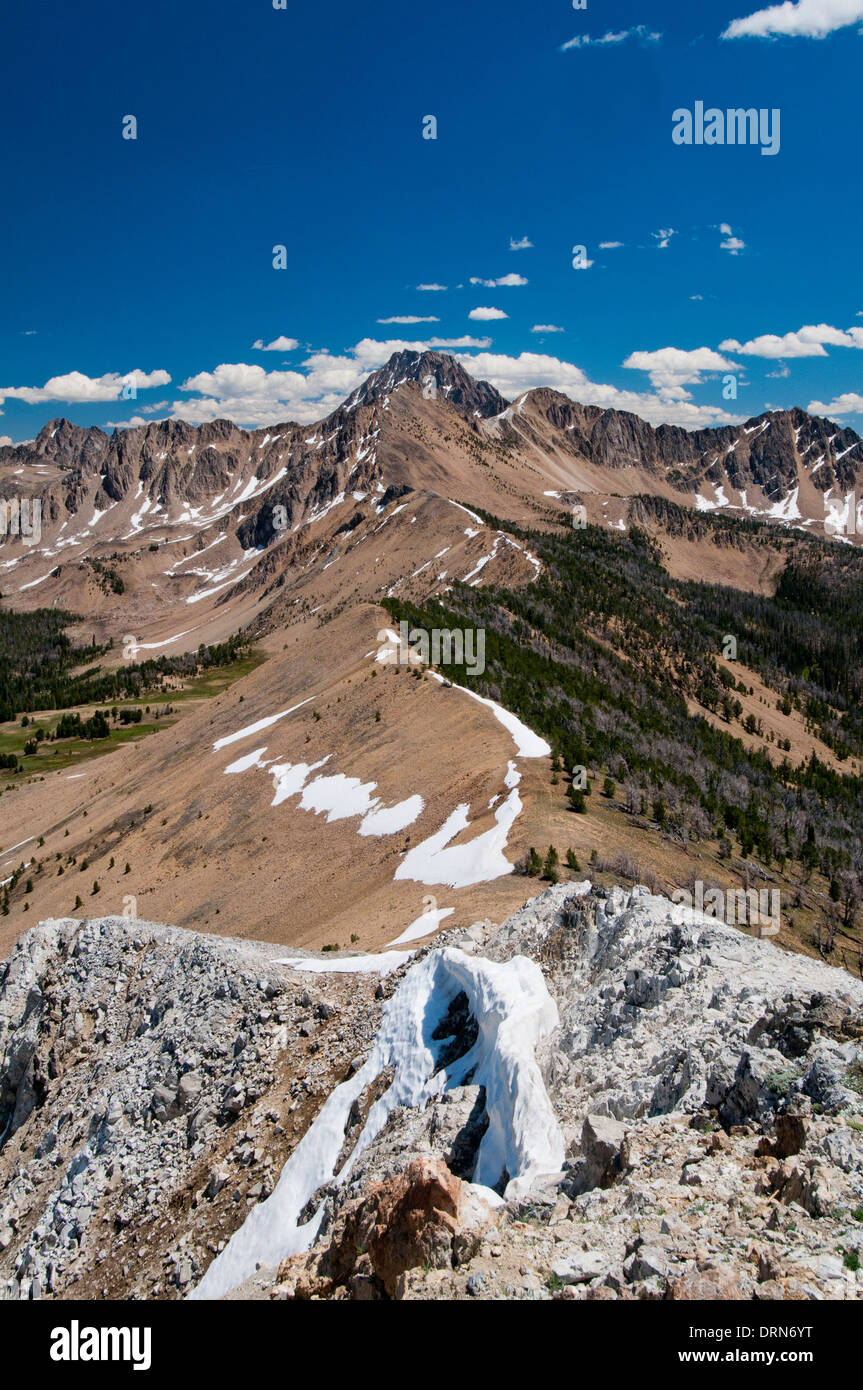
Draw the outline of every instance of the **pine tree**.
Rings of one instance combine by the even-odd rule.
[[[587,809],[584,791],[578,790],[571,786],[570,787],[567,794],[573,811],[580,814],[587,814]]]
[[[526,867],[526,873],[531,876],[538,877],[542,871],[542,861],[535,848],[531,847],[528,855]]]
[[[557,851],[553,846],[549,846],[543,866],[542,878],[556,884],[559,880],[559,876],[557,871],[559,864],[559,856]]]

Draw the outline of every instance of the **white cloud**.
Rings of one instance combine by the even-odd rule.
[[[796,0],[784,0],[784,2],[757,11],[746,17],[734,20],[720,36],[725,39],[748,37],[769,37],[782,36],[823,38],[833,32],[863,19],[863,0]]]
[[[783,379],[790,376],[790,368],[784,363],[780,363],[775,371],[765,373],[768,379]]]
[[[850,414],[863,414],[863,396],[857,393],[849,392],[839,396],[831,402],[826,404],[819,401],[812,401],[806,408],[808,413],[816,415],[835,417]]]
[[[799,330],[781,335],[765,334],[743,344],[731,338],[718,344],[721,350],[733,351],[745,355],[779,359],[790,358],[823,357],[828,356],[823,344],[863,349],[863,329],[854,327],[844,331],[825,324],[804,326]]]
[[[700,384],[705,372],[733,372],[739,369],[737,364],[707,347],[690,350],[683,350],[672,346],[656,350],[632,352],[623,362],[623,367],[647,372],[654,388],[669,399],[688,399],[690,394],[684,389],[686,384]]]
[[[62,401],[80,403],[106,402],[118,399],[130,377],[134,380],[135,390],[142,390],[171,383],[171,376],[165,370],[157,370],[149,374],[136,368],[126,374],[108,373],[98,378],[92,378],[82,373],[75,371],[49,379],[43,387],[0,387],[0,403],[7,397],[22,400],[31,404],[53,401]]]
[[[694,294],[689,296],[691,301],[701,302],[704,300],[704,296],[700,294]]]
[[[510,251],[515,251],[533,248],[533,244],[526,235],[519,239],[510,238],[510,242],[509,247]]]
[[[515,273],[511,273],[494,279],[485,279],[478,277],[470,277],[470,284],[491,288],[524,286],[528,284],[528,280],[524,277]]]
[[[736,255],[745,248],[745,242],[734,235],[731,226],[727,223],[722,223],[719,229],[721,235],[725,238],[720,244],[720,248],[727,251],[732,255]]]
[[[289,352],[295,350],[299,345],[298,340],[289,337],[281,336],[275,339],[268,344],[264,344],[262,339],[258,339],[253,345],[253,350],[266,351],[276,351]]]
[[[625,243],[611,240],[613,241],[608,241],[600,242],[599,245],[600,249],[615,249],[623,247]]]
[[[475,376],[488,380],[509,400],[534,387],[547,386],[560,391],[578,402],[633,412],[655,425],[666,423],[692,428],[714,425],[739,423],[744,417],[730,415],[717,406],[701,406],[687,400],[669,400],[652,393],[641,393],[591,381],[578,366],[550,355],[523,352],[517,357],[487,353],[459,354],[459,361]]]
[[[341,405],[371,372],[383,365],[393,353],[402,351],[488,349],[491,339],[464,335],[457,338],[432,338],[420,341],[363,339],[346,353],[338,356],[323,350],[311,354],[297,370],[269,371],[260,366],[240,363],[222,364],[210,372],[201,372],[184,381],[179,389],[191,395],[172,403],[170,415],[196,424],[220,418],[230,419],[243,426],[266,426],[292,420],[302,423],[316,422]]]
[[[558,333],[566,331],[563,328],[552,324],[535,324],[531,329],[531,333]]]
[[[4,435],[0,437],[0,447],[8,446],[11,447],[13,442],[10,436]]]
[[[473,320],[486,321],[506,319],[508,316],[505,312],[497,308],[489,307],[477,307],[470,311],[468,317]]]
[[[652,237],[658,242],[658,249],[664,249],[668,247],[672,237],[677,234],[675,229],[669,228],[667,229],[660,229],[659,231],[651,233]]]
[[[641,24],[622,31],[608,31],[600,37],[595,38],[589,35],[579,35],[564,43],[561,47],[561,51],[622,44],[631,38],[635,38],[645,42],[657,42],[662,38],[662,33],[649,31],[646,25]]]
[[[413,325],[423,323],[431,323],[440,321],[438,317],[434,316],[415,316],[405,315],[403,316],[393,316],[386,318],[378,318],[377,323],[384,325],[392,324],[405,325]]]
[[[417,291],[430,292],[442,292],[447,290],[447,286],[442,284],[434,283],[423,283],[416,286]]]

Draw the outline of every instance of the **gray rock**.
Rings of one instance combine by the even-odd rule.
[[[609,1263],[607,1255],[598,1250],[587,1250],[568,1253],[555,1259],[551,1266],[551,1273],[564,1284],[576,1284],[589,1282],[605,1273]]]
[[[186,1111],[192,1108],[197,1102],[201,1094],[203,1083],[201,1075],[197,1072],[193,1071],[184,1074],[180,1079],[177,1092],[177,1104],[180,1111]]]
[[[624,1264],[624,1272],[630,1281],[635,1282],[657,1278],[666,1278],[668,1271],[668,1258],[665,1251],[655,1246],[647,1245],[641,1245]]]
[[[625,1172],[629,1162],[629,1151],[625,1125],[607,1116],[591,1114],[586,1117],[583,1123],[581,1137],[581,1150],[582,1160],[573,1191],[584,1192],[596,1187],[608,1188]]]

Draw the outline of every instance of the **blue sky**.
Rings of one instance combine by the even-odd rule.
[[[0,98],[3,292],[0,301],[0,439],[26,440],[56,415],[103,427],[175,415],[195,422],[226,416],[248,426],[320,418],[399,345],[444,344],[510,397],[532,385],[550,384],[579,399],[694,428],[798,404],[863,430],[863,288],[860,271],[859,76],[863,50],[863,0],[804,0],[766,9],[755,0],[720,0],[707,7],[676,0],[545,0],[538,6],[486,0],[312,6],[263,0],[151,0],[145,5],[47,3],[15,7],[5,18]],[[759,144],[674,144],[673,113],[704,107],[781,111],[779,151],[763,155]],[[138,395],[122,399],[122,379],[131,372]],[[127,115],[137,119],[137,140],[122,138]],[[423,139],[423,119],[437,119],[437,139]],[[722,396],[727,376],[737,378],[737,400]],[[275,246],[285,246],[285,269],[273,268]],[[572,268],[578,245],[589,265]]]

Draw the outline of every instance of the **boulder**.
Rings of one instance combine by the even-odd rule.
[[[397,1297],[401,1276],[413,1268],[450,1269],[468,1261],[477,1250],[483,1233],[494,1223],[494,1214],[477,1193],[450,1172],[442,1161],[430,1158],[416,1158],[400,1175],[371,1187],[365,1196],[345,1207],[335,1221],[329,1243],[318,1257],[301,1256],[284,1262],[278,1280],[296,1298],[331,1295],[345,1287],[353,1297]]]
[[[625,1126],[618,1121],[606,1116],[588,1115],[583,1122],[581,1138],[581,1150],[582,1160],[576,1175],[574,1190],[583,1193],[597,1187],[610,1188],[629,1167],[629,1148]]]
[[[570,1252],[556,1259],[551,1266],[551,1274],[564,1284],[573,1284],[586,1283],[604,1274],[608,1266],[608,1257],[598,1250]]]

